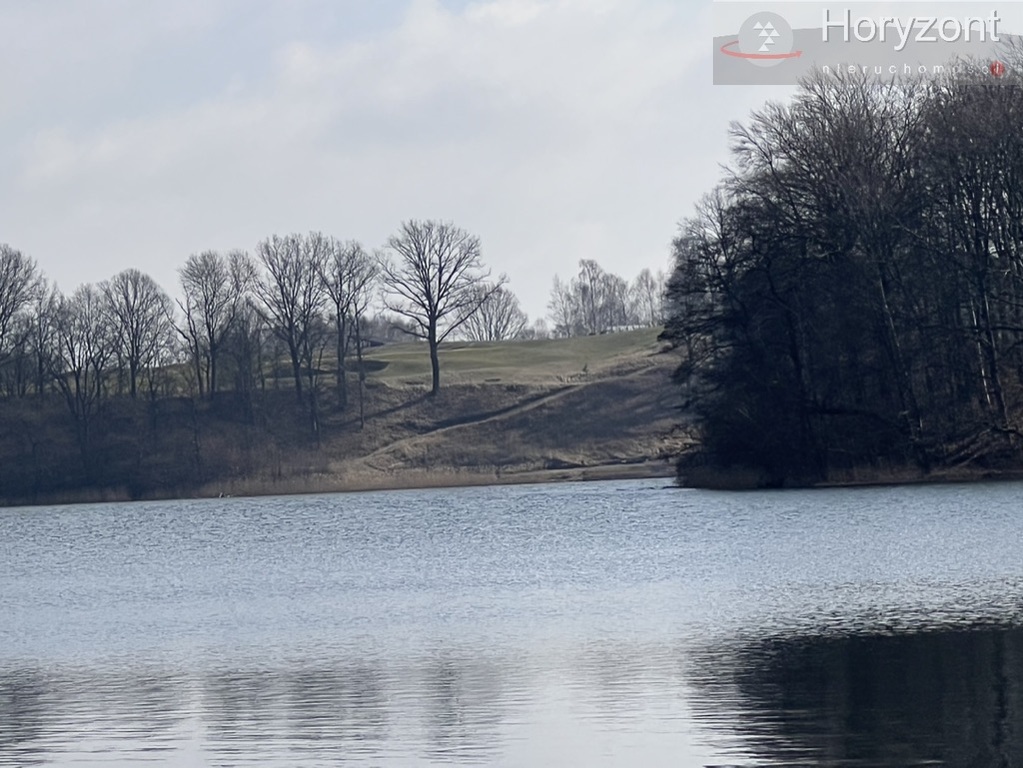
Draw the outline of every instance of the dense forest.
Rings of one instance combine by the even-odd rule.
[[[805,81],[790,104],[769,104],[732,129],[733,162],[722,182],[682,225],[674,246],[675,267],[668,286],[669,315],[665,335],[683,355],[676,379],[697,422],[704,450],[680,467],[682,475],[697,465],[735,473],[753,471],[765,485],[803,484],[845,477],[854,470],[932,472],[951,468],[996,469],[1019,467],[1023,442],[1023,85],[1018,70],[1000,77],[959,71],[936,79],[884,81],[860,76],[821,76]]]

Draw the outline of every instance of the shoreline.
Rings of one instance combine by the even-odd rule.
[[[641,461],[624,461],[551,469],[528,469],[503,472],[448,467],[428,470],[365,471],[355,475],[338,474],[283,478],[275,480],[244,478],[222,483],[213,483],[201,488],[175,489],[133,497],[125,488],[85,489],[79,493],[62,493],[34,500],[18,499],[0,500],[0,509],[104,503],[117,503],[353,493],[555,483],[650,479],[662,478],[681,489],[733,492],[765,490],[806,490],[1023,481],[1023,470],[939,470],[925,475],[918,472],[852,472],[853,477],[837,478],[811,484],[770,488],[757,483],[754,474],[744,471],[713,471],[697,473],[703,482],[675,483],[677,475],[674,460],[657,459]]]
[[[32,500],[19,499],[1,500],[0,508],[38,507],[101,503],[129,503],[137,501],[159,501],[327,494],[513,485],[666,478],[675,478],[674,460],[651,460],[645,461],[608,463],[553,469],[519,470],[504,472],[448,468],[425,470],[400,470],[393,472],[367,472],[348,478],[344,474],[283,478],[277,480],[241,479],[187,490],[171,489],[164,493],[146,494],[135,498],[124,488],[88,489],[78,493],[64,493]]]
[[[1023,470],[974,470],[970,471],[954,470],[938,470],[929,474],[911,476],[899,479],[869,478],[861,479],[825,481],[808,487],[820,488],[868,487],[873,486],[962,484],[990,482],[1010,482],[1023,480]]]
[[[505,472],[446,467],[426,470],[404,469],[389,472],[384,471],[362,472],[355,474],[321,475],[310,478],[290,478],[275,482],[262,480],[240,480],[227,485],[233,492],[224,494],[234,497],[331,493],[345,493],[491,486],[659,478],[675,478],[674,462],[670,460],[650,460],[586,465],[553,469],[514,470]],[[207,487],[191,498],[209,498],[218,496]]]
[[[689,477],[681,483],[681,487],[704,490],[738,491],[761,490],[799,490],[902,486],[912,485],[965,484],[988,482],[1002,482],[1023,481],[1023,469],[938,469],[926,474],[914,469],[880,471],[863,469],[846,471],[826,480],[812,483],[784,485],[777,487],[767,485],[759,473],[747,470],[721,470],[702,467],[688,473]]]

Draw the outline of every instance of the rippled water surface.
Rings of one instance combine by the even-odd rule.
[[[670,490],[658,481],[620,482],[0,510],[0,766],[137,766],[502,765],[507,766],[1022,765],[1023,750],[1023,484],[737,493]]]

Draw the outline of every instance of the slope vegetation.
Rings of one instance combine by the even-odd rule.
[[[325,372],[319,384],[318,428],[313,430],[307,405],[298,402],[285,380],[269,380],[265,388],[251,393],[223,392],[211,401],[184,397],[139,401],[111,397],[91,425],[88,450],[83,452],[72,422],[59,400],[30,398],[0,403],[0,458],[6,470],[0,478],[0,493],[8,503],[230,494],[237,495],[631,476],[672,475],[671,460],[687,441],[676,427],[679,417],[669,375],[677,361],[658,344],[655,329],[574,339],[484,344],[454,343],[441,348],[442,392],[428,398],[430,371],[426,346],[414,343],[381,347],[367,353],[363,408],[366,426],[360,427],[357,378],[352,375],[350,407],[340,412],[333,399],[334,378]]]

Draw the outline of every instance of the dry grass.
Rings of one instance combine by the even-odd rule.
[[[553,467],[603,465],[657,459],[675,454],[678,440],[673,433],[678,417],[669,377],[673,364],[671,356],[655,356],[634,360],[631,369],[617,369],[568,385],[540,387],[501,385],[448,385],[437,402],[429,401],[408,413],[403,426],[419,425],[420,429],[384,443],[354,463],[375,472],[426,470],[442,466],[488,468],[495,472],[534,471]],[[352,463],[344,460],[336,465],[339,470]],[[465,407],[468,400],[476,400],[473,407]],[[454,412],[462,415],[455,420],[449,416]],[[428,413],[434,407],[440,413]]]
[[[237,495],[324,492],[393,488],[433,487],[596,478],[669,476],[674,473],[670,462],[684,442],[673,432],[679,415],[669,377],[675,363],[672,355],[661,354],[654,330],[556,341],[491,344],[458,344],[442,346],[442,389],[435,398],[426,395],[430,364],[423,344],[403,344],[376,350],[371,358],[378,370],[368,379],[366,392],[367,428],[359,432],[351,414],[325,416],[325,436],[317,456],[324,460],[312,468],[308,457],[292,456],[271,473],[249,474],[203,487],[204,495]],[[584,375],[580,361],[590,361]]]
[[[93,501],[186,496],[251,495],[622,477],[668,476],[673,472],[665,460],[676,455],[683,442],[673,431],[678,419],[675,394],[669,380],[675,357],[660,352],[655,329],[620,334],[564,340],[491,344],[451,344],[442,346],[442,388],[436,397],[428,397],[429,359],[423,344],[403,344],[374,350],[365,391],[366,428],[359,429],[357,387],[351,386],[351,406],[342,412],[334,406],[333,379],[326,375],[321,382],[319,438],[313,438],[307,413],[287,387],[255,392],[247,408],[234,393],[224,393],[212,402],[169,397],[155,405],[112,402],[103,421],[101,479],[84,482],[59,403],[18,410],[24,425],[0,441],[0,455],[13,475],[44,477],[30,496],[12,493],[8,501]]]

